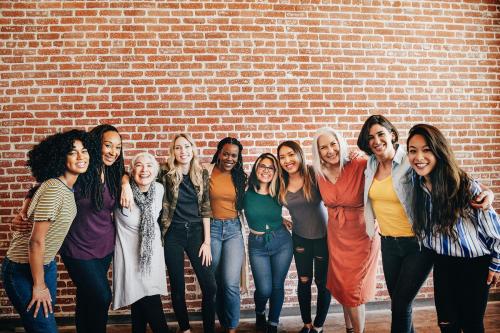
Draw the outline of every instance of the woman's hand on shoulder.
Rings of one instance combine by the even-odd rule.
[[[367,157],[365,153],[359,150],[350,150],[348,156],[349,160],[354,160],[360,158],[365,159],[366,161]]]
[[[494,195],[492,191],[490,190],[485,190],[480,193],[475,197],[471,201],[470,203],[473,209],[481,209],[486,210],[490,209],[494,199]]]
[[[120,197],[120,205],[131,210],[132,206],[133,198],[133,193],[131,188],[130,183],[123,183],[122,185],[122,189]]]

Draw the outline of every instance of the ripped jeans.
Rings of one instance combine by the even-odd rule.
[[[294,255],[298,278],[298,297],[300,310],[302,319],[305,324],[312,323],[311,310],[311,291],[313,272],[314,270],[314,280],[317,286],[316,315],[313,325],[316,327],[322,327],[325,321],[329,308],[331,300],[331,295],[326,286],[328,267],[328,250],[326,237],[318,239],[308,239],[301,237],[294,233],[292,237],[294,249]]]

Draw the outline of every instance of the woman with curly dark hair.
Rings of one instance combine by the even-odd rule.
[[[77,333],[98,333],[106,331],[108,312],[112,295],[107,275],[113,255],[116,231],[113,219],[113,210],[118,207],[121,193],[121,179],[124,173],[124,166],[121,137],[117,129],[111,125],[103,124],[94,128],[89,133],[95,148],[90,154],[94,157],[87,173],[80,178],[75,185],[75,198],[77,206],[77,215],[60,250],[61,257],[76,288],[76,306],[75,315]]]
[[[210,201],[212,212],[212,217],[210,227],[212,259],[212,269],[215,274],[217,284],[216,309],[221,326],[227,329],[229,333],[234,333],[238,325],[240,316],[240,284],[246,290],[246,269],[242,224],[240,216],[243,205],[247,176],[243,169],[242,151],[244,146],[236,139],[231,137],[226,137],[219,142],[211,163],[208,168],[210,176]]]
[[[73,187],[80,175],[87,171],[90,159],[89,154],[90,141],[85,131],[73,130],[65,133],[59,133],[48,137],[30,151],[27,165],[31,168],[32,174],[41,184],[30,204],[27,214],[30,221],[34,222],[32,231],[27,232],[15,231],[2,267],[3,284],[8,296],[21,318],[25,330],[29,332],[58,332],[53,312],[53,308],[56,299],[57,277],[57,267],[54,259],[71,225],[76,214],[76,207]],[[40,315],[40,308],[44,309]]]
[[[484,210],[472,208],[471,203],[474,198],[481,190],[479,184],[473,180],[460,168],[446,139],[436,127],[426,124],[417,124],[410,129],[407,144],[408,158],[412,168],[413,190],[413,211],[415,218],[412,226],[416,236],[424,246],[433,251],[434,267],[434,292],[439,326],[442,332],[484,332],[483,319],[488,297],[489,287],[500,278],[500,222],[495,211],[491,206]]]

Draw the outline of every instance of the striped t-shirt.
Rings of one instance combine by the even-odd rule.
[[[49,221],[51,223],[45,238],[44,264],[50,263],[54,258],[62,244],[71,225],[76,215],[76,206],[73,191],[58,179],[54,178],[44,182],[37,191],[32,200],[28,210],[28,216],[30,221],[37,222]],[[29,263],[29,243],[32,232],[14,232],[7,254],[7,258],[17,263]]]

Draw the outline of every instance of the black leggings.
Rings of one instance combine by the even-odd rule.
[[[135,333],[145,333],[147,328],[148,323],[153,333],[163,333],[168,332],[167,322],[164,313],[160,295],[153,295],[151,296],[146,296],[135,302],[131,306],[132,332]]]
[[[461,258],[439,255],[435,254],[434,267],[434,293],[439,326],[442,332],[459,333],[457,332],[472,333],[480,333],[484,332],[483,318],[486,309],[489,290],[489,285],[486,284],[491,256],[484,256],[476,258]]]

